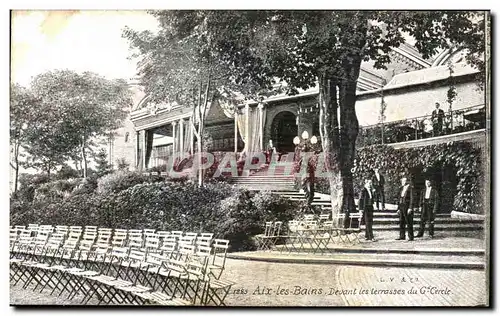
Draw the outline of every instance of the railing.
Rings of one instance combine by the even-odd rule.
[[[445,112],[441,124],[436,117],[429,115],[411,118],[403,120],[377,124],[373,125],[360,127],[357,142],[358,147],[380,144],[386,144],[410,141],[460,133],[475,130],[484,129],[486,125],[486,114],[484,105],[478,105],[462,109]]]

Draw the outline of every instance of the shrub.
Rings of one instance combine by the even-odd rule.
[[[34,223],[68,225],[95,225],[103,227],[131,229],[154,228],[160,230],[179,230],[197,232],[213,232],[216,238],[230,239],[232,251],[254,249],[251,237],[262,232],[265,222],[280,220],[285,222],[294,218],[300,208],[299,204],[267,192],[253,194],[224,183],[209,183],[201,187],[190,181],[169,181],[165,182],[143,182],[119,191],[112,191],[74,194],[64,199],[53,199],[37,200],[31,204],[20,201],[11,201],[11,224],[23,224]]]
[[[139,172],[121,171],[117,171],[107,175],[99,179],[97,185],[97,193],[102,194],[107,194],[121,191],[134,186],[134,185],[149,181],[157,181],[159,177],[143,175],[143,174]]]
[[[77,178],[75,179],[57,180],[39,185],[37,189],[35,190],[34,199],[38,200],[49,199],[63,199],[69,196],[74,189],[82,182],[82,179]]]

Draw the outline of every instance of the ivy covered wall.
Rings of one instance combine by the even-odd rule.
[[[441,212],[448,213],[454,210],[474,214],[485,214],[484,195],[488,185],[485,180],[483,165],[485,161],[481,149],[477,148],[470,142],[461,141],[459,142],[452,142],[416,148],[396,149],[386,145],[367,146],[357,150],[357,167],[354,173],[355,181],[355,191],[357,195],[362,187],[364,178],[368,176],[370,171],[375,168],[379,168],[386,179],[385,189],[386,197],[386,203],[396,204],[402,173],[409,177],[418,189],[423,188],[424,179],[428,176],[437,180],[441,189]],[[316,191],[329,194],[328,179],[318,179]]]

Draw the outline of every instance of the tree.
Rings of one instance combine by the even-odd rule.
[[[362,61],[373,60],[376,68],[384,68],[389,61],[392,48],[400,46],[408,37],[414,38],[416,47],[424,58],[429,58],[440,50],[455,45],[468,50],[468,61],[480,70],[484,70],[483,52],[484,48],[485,15],[477,12],[454,11],[450,12],[434,11],[416,12],[352,11],[200,11],[190,14],[197,16],[183,25],[188,34],[202,26],[211,40],[211,51],[218,53],[217,57],[231,67],[230,76],[234,82],[253,80],[262,84],[261,88],[273,89],[274,80],[287,86],[289,95],[297,94],[299,90],[319,86],[320,127],[323,149],[328,155],[329,170],[339,170],[330,179],[333,212],[345,212],[345,225],[348,225],[349,213],[355,211],[352,169],[355,156],[355,145],[359,127],[355,109],[357,82]],[[337,192],[340,199],[334,199]],[[340,179],[340,188],[336,178]],[[269,80],[258,80],[264,77]]]
[[[10,134],[11,158],[10,165],[14,170],[14,195],[17,193],[19,180],[19,169],[21,165],[20,157],[22,156],[21,151],[22,145],[26,142],[28,131],[37,117],[33,113],[33,109],[38,107],[39,100],[33,94],[29,89],[16,84],[11,84],[10,93]]]
[[[108,174],[112,172],[112,167],[109,163],[107,158],[107,154],[105,149],[101,148],[95,156],[96,170],[96,174],[100,177],[101,177]]]
[[[83,177],[87,177],[88,169],[87,165],[88,161],[87,152],[95,143],[94,141],[99,137],[108,135],[113,130],[119,127],[126,116],[125,108],[129,107],[131,103],[131,93],[126,82],[120,79],[110,80],[90,72],[85,72],[81,74],[67,70],[55,70],[36,76],[32,83],[32,88],[42,101],[42,110],[50,112],[49,126],[55,122],[56,130],[47,138],[55,147],[60,146],[64,153],[59,156],[63,161],[69,158],[75,159],[75,151],[77,147],[83,166]],[[52,150],[53,146],[45,149]],[[37,151],[32,154],[41,153]]]
[[[268,78],[255,76],[254,80],[234,80],[230,73],[232,69],[226,60],[218,58],[218,54],[212,43],[220,41],[218,33],[208,32],[203,11],[149,11],[158,20],[160,27],[157,33],[149,31],[137,32],[128,28],[124,30],[123,36],[129,40],[131,48],[136,52],[131,56],[139,59],[139,77],[151,102],[185,106],[192,109],[191,126],[196,139],[198,155],[198,165],[202,165],[202,155],[205,120],[209,107],[214,100],[233,102],[237,93],[243,93],[247,96],[252,96],[256,98],[261,95],[265,95],[265,91],[260,90],[264,83],[270,81]],[[203,180],[203,170],[198,168],[198,182],[201,187]]]

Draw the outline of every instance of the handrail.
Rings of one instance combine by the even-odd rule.
[[[442,118],[442,122],[438,123],[432,119],[433,114],[410,118],[402,120],[382,123],[360,127],[360,132],[358,136],[358,144],[362,146],[395,143],[428,138],[439,136],[450,135],[467,131],[485,128],[486,118],[484,114],[484,120],[472,120],[466,118],[464,114],[473,110],[480,110],[485,109],[484,104],[478,105],[446,112]],[[437,130],[435,130],[437,123],[438,125]]]
[[[380,127],[381,125],[394,124],[405,122],[412,121],[425,118],[432,117],[432,114],[414,117],[413,117],[400,120],[383,122],[369,125],[361,126],[359,127],[365,129],[373,127]],[[453,110],[452,109],[452,113],[463,112],[465,112],[475,108],[479,109],[485,107],[485,104],[478,104],[480,105],[475,105],[470,107]],[[448,117],[450,112],[448,111],[443,110],[445,113],[445,118],[447,115]]]

